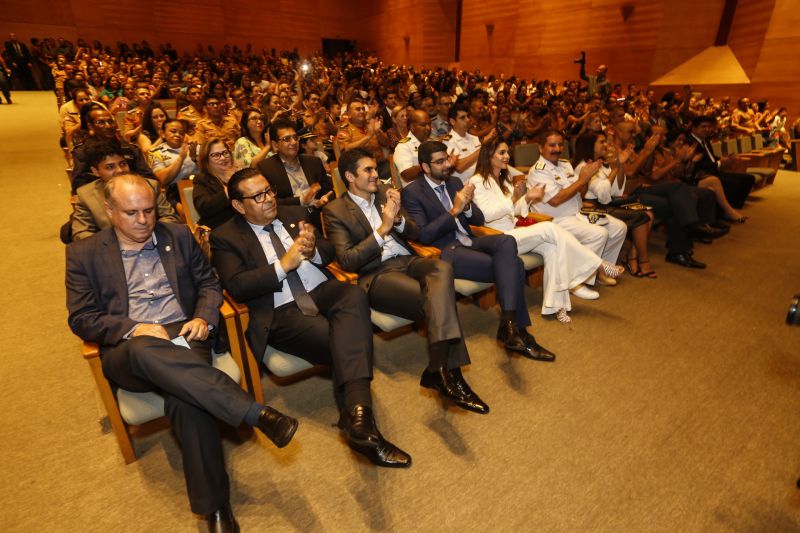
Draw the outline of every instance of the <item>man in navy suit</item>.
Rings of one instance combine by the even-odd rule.
[[[181,444],[184,473],[192,511],[206,516],[210,531],[239,531],[229,505],[229,481],[225,470],[219,420],[235,427],[243,423],[260,429],[280,448],[289,443],[297,427],[297,421],[255,402],[227,375],[211,366],[212,348],[215,344],[222,294],[218,281],[186,226],[156,221],[155,191],[144,177],[128,174],[114,177],[105,186],[106,210],[112,226],[67,247],[66,286],[70,329],[85,341],[100,344],[103,373],[114,385],[135,392],[158,391],[164,398],[164,409]],[[172,340],[182,336],[180,345]]]
[[[455,278],[495,283],[502,312],[497,338],[506,349],[532,359],[551,362],[555,360],[555,355],[538,344],[527,328],[531,323],[524,294],[525,274],[523,265],[517,254],[516,240],[509,235],[474,236],[469,225],[483,226],[484,220],[482,212],[472,201],[474,186],[451,176],[453,165],[448,155],[446,145],[438,141],[425,141],[418,148],[419,163],[424,174],[422,179],[415,180],[403,190],[402,205],[419,227],[419,242],[439,248],[442,252],[441,258],[453,265]]]

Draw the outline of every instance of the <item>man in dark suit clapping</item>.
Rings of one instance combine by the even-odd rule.
[[[354,286],[331,279],[324,266],[334,258],[333,245],[316,235],[313,227],[306,222],[308,212],[296,206],[277,206],[273,187],[257,169],[244,169],[235,173],[228,182],[228,192],[232,206],[237,213],[234,218],[214,230],[211,235],[212,257],[223,286],[233,298],[249,307],[250,321],[245,335],[252,351],[260,360],[268,345],[318,364],[326,364],[332,367],[334,392],[341,415],[339,425],[350,446],[380,466],[407,467],[412,463],[410,456],[385,439],[379,432],[373,415],[370,386],[372,377],[373,341],[369,304],[363,291]]]
[[[477,281],[495,283],[502,312],[497,338],[508,350],[539,361],[555,361],[555,355],[538,344],[527,328],[531,323],[524,293],[525,275],[523,265],[517,254],[516,240],[507,235],[474,236],[469,225],[483,226],[484,218],[479,208],[471,202],[474,186],[451,176],[453,165],[445,144],[438,141],[425,141],[418,148],[418,160],[424,175],[410,184],[403,190],[402,205],[419,227],[419,239],[421,243],[435,246],[442,251],[441,258],[453,265],[455,277]]]
[[[324,220],[327,235],[336,248],[337,258],[344,269],[359,273],[359,284],[368,294],[370,305],[377,310],[415,320],[426,319],[430,355],[428,367],[422,376],[420,385],[435,390],[464,409],[480,413],[488,413],[489,408],[471,389],[462,376],[461,367],[470,362],[462,334],[455,303],[452,266],[445,261],[418,257],[406,240],[418,237],[417,223],[401,208],[400,192],[378,182],[377,163],[370,152],[362,148],[355,148],[342,153],[339,163],[339,172],[347,182],[348,192],[325,207]]]

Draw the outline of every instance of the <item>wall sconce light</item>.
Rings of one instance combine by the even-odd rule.
[[[486,23],[485,25],[487,34],[490,36],[493,34],[494,28],[495,27],[494,23]]]
[[[402,37],[406,48],[408,48],[410,44],[410,36],[408,35],[406,35]]]

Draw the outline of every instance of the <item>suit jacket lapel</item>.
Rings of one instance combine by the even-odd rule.
[[[127,316],[128,312],[128,292],[127,283],[124,266],[122,261],[120,248],[113,228],[108,230],[103,239],[102,244],[104,248],[103,259],[103,272],[111,276],[114,292],[118,295],[122,309],[122,315]]]
[[[155,228],[155,232],[157,240],[157,247],[162,264],[171,287],[179,302],[184,302],[180,295],[175,262],[175,246],[170,234],[162,229],[158,222]]]
[[[367,235],[371,234],[373,230],[368,220],[361,209],[350,196],[349,194],[345,193],[344,196],[346,204],[351,214],[355,220],[359,222]],[[375,205],[378,205],[378,197],[376,193]]]

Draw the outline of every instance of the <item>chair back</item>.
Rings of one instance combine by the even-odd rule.
[[[764,148],[764,144],[762,135],[758,134],[756,134],[752,136],[754,149],[759,150],[760,150]]]
[[[724,155],[735,155],[738,151],[738,147],[736,139],[726,139],[723,143],[723,149]]]
[[[738,147],[740,153],[747,153],[752,151],[752,139],[749,135],[745,135],[738,138]]]
[[[518,144],[514,146],[513,150],[514,166],[531,167],[539,159],[540,155],[539,145],[535,143],[527,143],[523,144]]]
[[[178,183],[179,196],[182,204],[187,224],[192,232],[194,233],[198,223],[200,216],[196,209],[193,199],[193,181],[189,180],[180,180]]]
[[[397,189],[402,189],[403,185],[400,173],[397,168],[395,164],[393,158],[393,154],[388,157],[389,168],[390,167],[392,185]]]
[[[711,144],[712,151],[715,157],[718,159],[723,157],[723,150],[722,143],[719,141],[713,141]]]
[[[332,173],[332,178],[334,191],[337,198],[341,197],[346,191],[347,189],[340,175],[338,167],[334,167]]]

